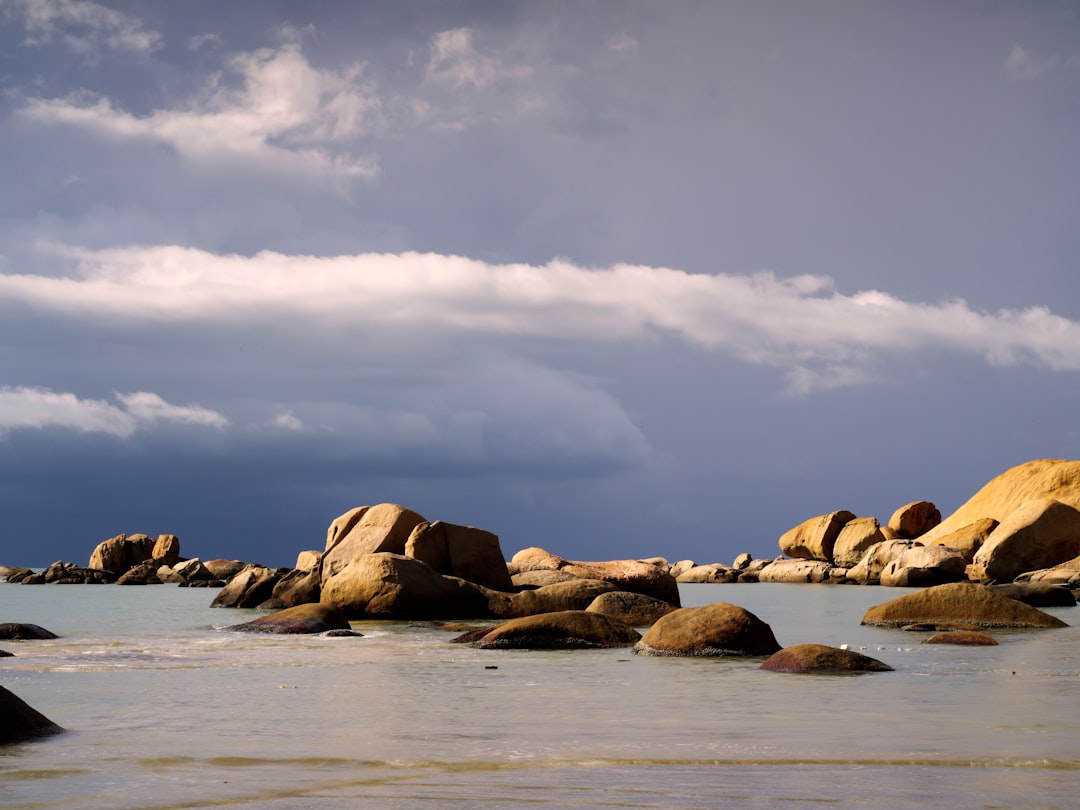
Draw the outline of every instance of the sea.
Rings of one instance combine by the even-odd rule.
[[[354,622],[362,637],[278,636],[236,633],[226,627],[261,615],[257,611],[210,608],[214,590],[159,586],[0,584],[0,622],[30,622],[59,634],[56,640],[0,643],[14,657],[0,658],[0,683],[67,730],[61,735],[0,747],[0,807],[21,809],[336,808],[895,808],[1080,808],[1080,608],[1048,608],[1072,626],[1053,630],[993,631],[999,647],[927,645],[922,634],[860,625],[864,610],[907,591],[863,586],[741,583],[682,585],[684,606],[724,602],[740,605],[770,624],[780,644],[821,643],[862,651],[894,667],[892,672],[837,676],[762,672],[760,658],[665,658],[634,655],[630,649],[551,651],[483,650],[451,643],[456,631],[404,622]]]

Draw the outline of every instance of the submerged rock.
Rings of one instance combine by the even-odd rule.
[[[0,639],[9,640],[38,640],[55,639],[59,637],[50,631],[36,624],[22,623],[5,623],[0,625]]]
[[[986,586],[974,583],[960,582],[931,587],[870,608],[865,613],[861,623],[865,625],[893,627],[932,622],[960,622],[981,627],[1014,627],[1047,628],[1066,627],[1066,623],[1051,615],[1018,601],[996,593]]]
[[[1015,583],[1010,583],[990,586],[992,591],[1035,607],[1067,607],[1076,606],[1077,600],[1073,593],[1068,588],[1048,583]]]
[[[950,644],[968,646],[997,646],[998,642],[987,634],[979,631],[957,630],[952,630],[933,635],[924,640],[924,644]]]
[[[747,656],[770,655],[780,649],[771,628],[754,614],[739,606],[718,602],[706,606],[682,608],[673,611],[660,618],[644,635],[635,648],[635,652],[648,655],[693,656]]]
[[[343,611],[335,607],[321,604],[303,604],[281,610],[245,623],[231,626],[229,630],[244,632],[256,632],[278,634],[316,634],[334,631],[351,631],[351,626]]]
[[[620,621],[599,613],[580,610],[572,610],[529,616],[510,620],[482,632],[470,631],[468,642],[482,648],[527,649],[568,649],[606,647],[629,647],[641,639],[640,634]]]
[[[763,670],[779,672],[829,674],[892,671],[893,668],[878,660],[854,651],[818,644],[801,644],[784,648],[770,656],[759,668]]]

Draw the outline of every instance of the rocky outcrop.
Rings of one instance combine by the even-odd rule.
[[[323,577],[320,598],[322,604],[337,606],[350,618],[415,619],[466,619],[491,617],[493,613],[488,600],[488,590],[460,579],[441,575],[424,562],[396,554],[382,552],[361,555],[328,577]]]
[[[245,623],[232,626],[226,629],[243,632],[253,632],[277,634],[316,634],[334,631],[351,631],[351,626],[343,611],[333,606],[318,604],[304,604],[280,610]]]
[[[477,647],[495,649],[572,649],[606,647],[629,647],[641,639],[640,633],[615,619],[599,613],[579,610],[570,610],[524,617],[510,620],[492,628],[478,637],[473,633],[468,641]]]
[[[57,639],[57,635],[39,625],[27,623],[5,623],[0,625],[0,640],[38,640]]]
[[[926,501],[916,501],[905,505],[894,512],[887,524],[897,538],[906,539],[914,539],[920,537],[941,523],[941,513],[933,503]]]
[[[320,602],[321,590],[321,571],[316,567],[308,570],[297,568],[290,571],[280,578],[274,585],[268,602],[262,604],[263,607],[286,608],[304,604]]]
[[[1072,588],[1080,588],[1080,556],[1051,567],[1024,573],[1016,578],[1016,582],[1020,583],[1025,582],[1060,585]]]
[[[533,570],[549,569],[572,575],[582,579],[601,580],[614,585],[615,589],[652,596],[677,606],[681,603],[676,578],[670,574],[669,565],[643,560],[618,560],[594,562],[571,561],[535,547],[521,550],[514,555],[510,562],[510,570],[512,574]]]
[[[876,518],[855,518],[847,522],[841,529],[834,542],[832,562],[838,567],[851,568],[857,565],[871,547],[884,541],[885,537],[881,530],[879,522]]]
[[[1024,502],[1008,514],[994,530],[974,556],[970,574],[970,579],[1004,582],[1010,581],[1020,574],[1053,566],[1080,555],[1080,509],[1052,498],[1039,498]]]
[[[405,556],[423,561],[441,574],[458,577],[494,590],[511,591],[513,586],[497,535],[482,529],[437,521],[430,523],[424,521],[412,529],[405,546]]]
[[[748,656],[771,655],[780,649],[770,626],[744,608],[727,603],[719,602],[704,606],[677,609],[659,619],[644,635],[635,647],[635,652],[648,655],[691,656]]]
[[[880,585],[890,587],[924,587],[959,581],[965,579],[966,560],[961,551],[939,545],[915,546],[905,550],[886,564],[880,573]]]
[[[770,656],[765,662],[761,664],[760,669],[768,671],[794,673],[839,674],[892,671],[892,667],[876,659],[851,650],[818,644],[801,644],[784,648]]]
[[[891,562],[909,550],[919,546],[915,541],[895,539],[890,539],[870,547],[858,564],[849,570],[847,576],[853,581],[863,584],[879,584],[883,569]]]
[[[863,614],[862,625],[894,627],[923,623],[960,622],[977,627],[1005,627],[1052,628],[1068,626],[1058,618],[1018,601],[995,593],[984,585],[966,582],[958,582],[928,588],[870,608]]]
[[[414,528],[425,521],[418,513],[396,504],[383,503],[372,506],[363,506],[355,508],[335,519],[328,527],[326,545],[322,557],[323,582],[335,576],[339,571],[365,555],[388,553],[405,556],[407,542]]]
[[[250,564],[239,560],[229,560],[218,558],[204,561],[203,565],[210,571],[214,578],[218,580],[227,581],[249,565]]]
[[[742,572],[731,567],[718,563],[692,566],[676,576],[677,583],[730,583],[738,581]]]
[[[992,518],[984,518],[945,535],[939,536],[926,545],[940,545],[956,549],[962,552],[968,562],[972,561],[976,552],[980,549],[994,529],[999,525],[998,521]]]
[[[587,607],[586,611],[600,613],[633,628],[650,626],[662,616],[676,609],[670,603],[642,594],[638,594],[622,591],[612,591],[598,595]]]
[[[13,743],[60,733],[65,730],[5,688],[0,685],[0,744]]]
[[[811,559],[781,559],[772,562],[761,569],[758,573],[758,582],[787,583],[820,583],[827,582],[833,579],[834,572],[841,572],[840,579],[847,572],[842,569],[838,569],[830,563],[824,561]]]
[[[779,546],[782,553],[791,558],[823,561],[832,564],[834,543],[844,525],[855,518],[854,514],[845,510],[841,510],[807,520],[783,534],[779,539]]]
[[[560,582],[534,589],[521,591],[508,597],[501,606],[492,606],[496,615],[504,618],[521,617],[545,613],[572,610],[585,610],[599,595],[619,590],[616,586],[604,580],[575,578],[564,582]]]
[[[158,564],[153,562],[145,562],[132,567],[118,578],[117,584],[122,585],[139,585],[162,584],[162,580],[157,576]]]
[[[249,564],[228,580],[211,603],[211,607],[238,608],[253,608],[257,607],[272,597],[273,588],[284,574],[280,571],[253,564]]]

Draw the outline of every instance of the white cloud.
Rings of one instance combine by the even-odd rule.
[[[282,323],[303,323],[311,340],[330,339],[338,343],[365,330],[401,328],[414,335],[432,333],[596,342],[647,341],[667,336],[748,362],[791,370],[790,390],[796,392],[864,381],[874,360],[886,355],[926,350],[974,353],[997,365],[1029,363],[1060,371],[1080,371],[1080,324],[1041,308],[980,313],[961,300],[935,304],[905,301],[878,290],[841,295],[826,276],[798,276],[784,279],[766,272],[751,275],[691,274],[676,269],[628,265],[589,270],[559,259],[544,265],[494,265],[461,257],[418,253],[345,255],[329,257],[293,256],[266,251],[251,256],[219,255],[191,248],[160,246],[97,250],[54,248],[73,270],[65,277],[0,273],[0,301],[92,319],[116,317],[148,321],[249,323],[272,332]]]
[[[142,391],[128,394],[115,393],[116,397],[131,416],[141,423],[170,422],[208,426],[223,429],[228,423],[227,419],[219,413],[196,405],[182,406],[172,405],[156,394]]]
[[[381,104],[373,84],[363,78],[363,64],[355,64],[341,71],[320,70],[312,66],[295,44],[238,54],[228,60],[229,71],[239,77],[239,87],[228,84],[220,74],[212,79],[201,95],[185,108],[157,110],[143,117],[115,108],[110,99],[79,94],[63,99],[29,98],[21,113],[37,121],[82,127],[114,138],[145,138],[168,144],[184,157],[196,161],[250,160],[268,168],[309,174],[330,175],[371,179],[379,173],[376,161],[371,156],[357,156],[350,150],[356,141],[370,135],[378,125]]]
[[[473,44],[473,31],[467,27],[438,32],[431,40],[429,58],[425,78],[427,82],[459,89],[469,86],[480,89],[487,88],[502,78],[523,79],[533,74],[528,66],[507,66],[497,59],[480,53]]]
[[[1036,78],[1051,69],[1054,65],[1054,60],[1050,59],[1037,61],[1027,49],[1019,44],[1015,44],[1004,61],[1004,69],[1007,76],[1014,80],[1026,80]]]
[[[305,430],[305,426],[302,420],[297,417],[290,409],[275,416],[269,423],[272,427],[294,432],[301,432]]]
[[[177,406],[169,404],[158,395],[146,392],[115,395],[120,407],[103,400],[81,399],[73,393],[52,391],[44,388],[0,386],[0,434],[21,429],[63,428],[83,433],[100,433],[122,438],[129,438],[145,425],[161,422],[191,424],[221,428],[228,424],[225,418],[213,411],[196,406]]]
[[[25,45],[41,45],[58,39],[74,50],[91,57],[101,48],[148,53],[160,46],[160,37],[157,32],[144,29],[140,21],[121,12],[88,0],[0,0],[0,9],[6,17],[20,19],[27,34]]]

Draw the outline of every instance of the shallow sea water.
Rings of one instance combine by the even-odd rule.
[[[162,587],[0,585],[0,621],[34,622],[63,636],[58,640],[0,643],[16,657],[0,659],[0,683],[68,730],[62,735],[0,749],[0,808],[307,808],[386,807],[748,808],[760,806],[870,808],[945,806],[956,808],[1076,808],[1080,794],[1080,629],[995,632],[1001,646],[981,648],[923,645],[921,635],[859,625],[865,608],[904,594],[894,589],[835,586],[755,584],[681,586],[684,606],[723,601],[743,605],[771,625],[780,643],[846,643],[891,665],[896,672],[840,677],[787,675],[759,671],[760,659],[686,659],[637,656],[627,649],[584,651],[488,651],[448,643],[455,633],[403,623],[354,622],[364,638],[282,637],[230,633],[221,627],[251,619],[258,612],[210,609],[213,591]],[[1080,626],[1080,607],[1047,611]]]

